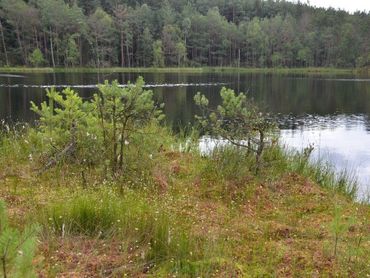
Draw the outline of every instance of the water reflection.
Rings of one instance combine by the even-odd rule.
[[[281,140],[287,146],[300,150],[310,145],[314,145],[313,159],[330,161],[338,171],[346,170],[358,177],[360,185],[359,192],[359,196],[365,196],[370,193],[369,189],[370,177],[370,134],[368,128],[369,121],[367,116],[341,115],[336,116],[320,117],[314,117],[310,116],[299,128],[290,128],[281,130]]]
[[[171,122],[180,122],[185,123],[192,119],[187,116],[189,109],[194,110],[193,96],[200,90],[210,98],[212,105],[217,105],[219,101],[218,93],[222,86],[227,86],[239,91],[248,92],[249,96],[255,99],[262,107],[271,112],[295,116],[305,114],[315,115],[354,114],[370,114],[370,83],[369,79],[361,78],[361,83],[354,77],[345,78],[341,77],[336,78],[349,81],[345,82],[321,77],[308,77],[293,75],[284,76],[269,74],[172,74],[167,73],[153,74],[144,73],[144,78],[148,84],[164,86],[163,83],[168,86],[152,88],[159,100],[164,102],[169,110],[182,110],[175,115],[185,115],[185,118],[169,117]],[[0,87],[0,118],[9,117],[14,120],[26,121],[32,118],[29,108],[29,101],[41,102],[45,97],[44,89],[37,86],[67,85],[80,87],[76,89],[84,97],[88,97],[96,90],[95,85],[106,79],[112,80],[116,79],[123,84],[136,79],[140,75],[135,73],[125,74],[97,74],[59,73],[57,74],[26,74],[22,77],[8,77],[0,76],[0,84],[5,87]],[[188,86],[185,90],[182,86],[172,87],[167,84],[198,84],[198,86]],[[19,87],[12,88],[6,87],[17,85]],[[216,86],[208,86],[212,83]]]

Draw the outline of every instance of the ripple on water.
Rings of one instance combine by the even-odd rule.
[[[301,150],[310,145],[314,145],[313,159],[324,160],[329,162],[339,172],[344,171],[348,171],[358,177],[359,187],[359,198],[366,197],[370,192],[370,126],[368,117],[364,115],[338,115],[336,116],[312,116],[302,117],[299,121],[300,125],[295,128],[289,128],[289,124],[281,129],[281,141],[283,145],[297,150]]]
[[[22,88],[53,88],[51,87],[58,88],[98,88],[98,85],[94,84],[78,85],[74,84],[72,85],[68,84],[46,85],[21,84],[0,84],[0,87],[5,88],[17,88],[21,87]],[[181,83],[175,84],[170,83],[166,84],[146,84],[142,87],[147,88],[169,87],[200,87],[217,86],[221,86],[229,84],[227,83]],[[127,84],[121,84],[118,86],[124,88],[128,86]]]

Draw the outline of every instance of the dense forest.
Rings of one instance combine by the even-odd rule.
[[[370,65],[370,14],[363,12],[352,14],[340,10],[317,8],[301,3],[296,4],[284,1],[241,0],[41,0],[0,0],[0,66],[12,66],[16,65],[64,67],[87,66],[97,67],[120,66],[124,67],[203,66],[268,67],[363,67]]]

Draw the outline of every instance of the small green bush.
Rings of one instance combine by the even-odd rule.
[[[37,48],[29,55],[28,59],[32,66],[37,67],[43,65],[45,62],[44,56],[39,48]]]
[[[213,138],[220,138],[239,148],[246,149],[248,154],[255,153],[255,171],[258,173],[263,163],[262,162],[263,153],[268,142],[271,141],[273,131],[275,127],[274,122],[269,119],[268,116],[263,114],[256,105],[249,100],[244,93],[236,94],[233,90],[223,87],[220,93],[222,101],[215,110],[209,107],[209,100],[203,95],[199,93],[193,99],[202,112],[202,116],[196,116],[196,118],[206,133],[210,134]]]
[[[71,162],[87,165],[106,165],[110,168],[113,175],[123,171],[127,165],[126,156],[126,151],[131,148],[133,140],[138,133],[143,133],[145,125],[151,122],[159,122],[163,117],[161,109],[154,104],[152,91],[144,90],[144,80],[140,77],[135,84],[128,83],[127,87],[121,87],[116,80],[110,84],[106,81],[103,85],[99,85],[99,90],[91,101],[85,101],[75,92],[68,88],[59,93],[53,89],[47,91],[49,103],[43,102],[40,107],[32,103],[32,110],[40,115],[40,124],[33,136],[49,158],[48,166],[53,166],[60,162],[73,161]]]

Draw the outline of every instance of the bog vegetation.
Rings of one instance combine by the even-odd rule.
[[[35,0],[31,1],[19,0],[0,0],[0,65],[11,66],[15,65],[65,67],[87,66],[96,67],[108,66],[137,67],[189,66],[282,67],[368,67],[370,62],[369,42],[370,14],[361,11],[351,14],[340,10],[315,8],[301,2],[252,0],[207,0],[199,1],[165,0],[152,1],[116,0]]]
[[[162,106],[156,104],[151,91],[144,89],[144,81],[140,77],[136,83],[123,86],[115,82],[102,84],[93,98],[86,100],[70,89],[59,92],[54,89],[48,90],[48,101],[31,109],[40,115],[39,124],[34,127],[20,126],[10,127],[3,124],[0,139],[0,195],[8,207],[7,213],[3,202],[0,207],[0,269],[4,277],[61,277],[114,277],[147,275],[157,277],[273,277],[329,275],[366,277],[370,272],[369,204],[354,202],[357,184],[345,175],[335,175],[328,165],[309,162],[311,148],[301,153],[290,153],[279,145],[275,127],[269,115],[263,114],[246,96],[225,88],[221,91],[222,103],[217,107],[211,107],[206,97],[199,93],[194,100],[199,106],[198,127],[173,134],[163,123]],[[207,151],[198,147],[203,135],[220,144]]]
[[[45,102],[41,104],[41,109],[32,102],[32,110],[40,115],[40,125],[35,134],[36,141],[49,159],[45,167],[49,168],[67,159],[80,165],[95,166],[104,162],[104,175],[110,174],[115,175],[117,171],[123,171],[126,163],[125,152],[126,145],[129,145],[134,135],[149,122],[159,121],[163,116],[160,109],[154,104],[151,91],[143,89],[144,81],[140,77],[135,84],[128,84],[126,88],[120,88],[117,81],[99,86],[99,92],[95,94],[92,101],[83,101],[81,97],[71,89],[65,89],[61,94],[53,89],[46,91],[49,99],[49,105]]]

